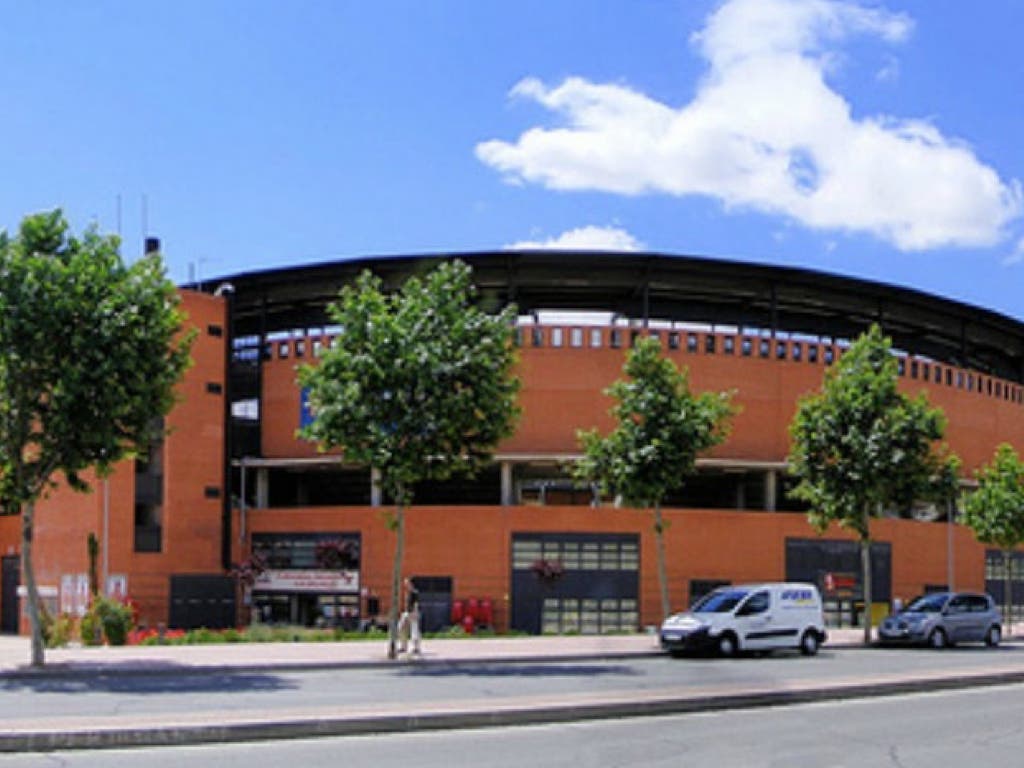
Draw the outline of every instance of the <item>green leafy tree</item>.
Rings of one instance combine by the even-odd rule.
[[[397,293],[386,294],[379,279],[365,271],[354,285],[344,287],[329,313],[342,330],[335,346],[326,352],[318,365],[301,367],[299,383],[307,389],[314,421],[299,433],[325,450],[341,448],[346,460],[374,468],[380,473],[381,488],[396,505],[389,521],[396,534],[389,618],[389,658],[396,657],[397,621],[404,543],[405,508],[412,502],[415,484],[425,481],[442,481],[458,473],[472,475],[490,458],[493,447],[512,432],[517,414],[518,380],[511,375],[515,359],[513,342],[514,309],[510,307],[493,316],[476,307],[470,267],[458,261],[443,264],[422,278],[411,277]]]
[[[979,487],[966,498],[963,522],[973,530],[978,540],[982,543],[1000,548],[1003,554],[1004,572],[1004,601],[1007,608],[1007,624],[1012,627],[1011,557],[1014,549],[1024,542],[1024,466],[1015,450],[1007,443],[998,446],[991,463],[984,466],[975,473]]]
[[[617,497],[630,506],[652,509],[653,515],[662,616],[671,612],[667,580],[663,536],[666,526],[660,505],[667,493],[679,487],[694,470],[698,455],[723,441],[727,435],[730,419],[734,412],[731,393],[690,393],[687,370],[678,370],[672,361],[663,356],[658,339],[646,338],[638,341],[627,357],[623,370],[626,378],[615,381],[604,393],[617,400],[610,412],[617,424],[605,438],[594,429],[577,433],[584,454],[575,467],[575,476],[580,480],[597,483],[604,494]]]
[[[156,436],[158,418],[168,412],[174,401],[174,389],[188,363],[191,336],[183,334],[177,292],[165,276],[160,256],[150,254],[128,267],[119,256],[119,239],[88,230],[80,239],[72,236],[60,210],[25,217],[15,238],[0,232],[0,500],[7,512],[22,515],[21,553],[32,633],[32,666],[44,664],[40,604],[33,562],[33,533],[36,503],[61,480],[76,491],[88,490],[81,474],[92,467],[103,477],[117,461],[147,448]]]
[[[865,609],[864,641],[870,643],[872,599],[869,519],[889,509],[908,514],[915,501],[947,499],[956,481],[958,461],[936,445],[945,432],[945,417],[940,409],[930,407],[924,394],[911,399],[897,388],[897,364],[889,340],[875,324],[852,344],[837,363],[827,370],[821,390],[801,399],[790,427],[791,442],[790,471],[798,483],[790,494],[810,504],[809,521],[821,533],[834,521],[859,537]]]

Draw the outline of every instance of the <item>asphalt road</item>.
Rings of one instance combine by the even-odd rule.
[[[619,660],[542,663],[400,664],[361,669],[321,671],[232,672],[149,675],[108,673],[82,677],[47,676],[0,679],[0,722],[9,727],[36,725],[61,718],[89,717],[136,718],[158,723],[161,717],[186,716],[198,720],[245,712],[258,716],[317,716],[377,707],[448,705],[483,708],[496,701],[544,701],[556,696],[599,697],[699,691],[726,693],[735,689],[785,690],[809,684],[867,682],[891,675],[910,674],[922,676],[997,669],[1002,665],[1023,667],[1024,646],[1007,646],[994,650],[978,647],[942,651],[859,649],[827,650],[812,659],[793,654],[741,659],[645,657]]]
[[[507,767],[588,766],[711,766],[750,768],[791,768],[798,766],[868,768],[961,768],[972,765],[1020,765],[1024,754],[1024,728],[1019,714],[1024,685],[737,711],[553,725],[219,745],[0,756],[0,768],[57,766],[125,768],[141,765],[157,768],[186,765],[228,768],[293,765],[309,767],[348,765],[381,768],[449,768],[460,765]]]

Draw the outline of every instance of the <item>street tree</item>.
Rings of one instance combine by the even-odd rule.
[[[687,369],[679,370],[671,360],[663,356],[658,339],[649,337],[638,340],[627,356],[623,369],[625,378],[617,380],[604,392],[616,401],[610,412],[617,425],[603,438],[596,429],[577,432],[583,453],[574,470],[577,479],[597,484],[603,494],[618,498],[629,506],[651,509],[653,515],[662,618],[667,617],[671,611],[666,570],[664,540],[665,523],[661,505],[667,493],[681,486],[694,471],[697,456],[725,440],[734,410],[731,393],[704,392],[696,395],[690,391]]]
[[[365,271],[354,284],[344,287],[328,312],[341,329],[335,345],[326,350],[318,365],[302,366],[298,381],[307,391],[313,422],[299,432],[303,438],[317,442],[321,450],[340,449],[346,461],[376,469],[382,490],[396,506],[388,521],[396,534],[389,615],[389,658],[396,658],[397,622],[405,533],[405,509],[412,503],[415,486],[423,481],[443,481],[457,474],[472,475],[489,461],[494,445],[512,433],[518,410],[516,400],[519,384],[512,371],[515,360],[513,338],[515,313],[511,306],[493,315],[476,306],[470,268],[459,260],[443,264],[425,276],[409,278],[397,293],[385,293],[380,279]]]
[[[73,236],[62,213],[58,210],[25,217],[15,237],[0,232],[0,501],[6,512],[22,515],[21,553],[32,636],[31,662],[34,667],[44,664],[40,601],[33,561],[33,535],[37,502],[60,482],[79,492],[89,489],[82,474],[91,468],[105,477],[119,460],[146,451],[162,428],[162,418],[174,404],[174,389],[189,362],[191,335],[183,333],[176,289],[166,277],[160,256],[152,253],[127,266],[119,254],[119,239],[89,230],[80,238]]]
[[[821,533],[833,522],[856,533],[860,544],[864,613],[864,643],[870,643],[872,623],[872,580],[870,544],[870,519],[886,512],[909,514],[915,501],[947,499],[956,480],[958,461],[938,445],[945,431],[945,417],[940,409],[930,407],[923,393],[914,399],[898,391],[898,365],[889,341],[877,325],[871,325],[826,372],[821,390],[801,398],[790,426],[791,445],[790,472],[798,482],[790,494],[810,504],[809,521]]]
[[[1013,608],[1011,566],[1013,550],[1024,542],[1024,465],[1013,447],[1006,443],[999,445],[991,462],[975,472],[978,488],[966,498],[963,522],[974,531],[976,537],[981,543],[1000,548],[1003,556],[1004,601],[1007,611],[1007,626],[1012,628]]]

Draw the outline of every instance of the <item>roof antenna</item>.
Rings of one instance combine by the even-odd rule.
[[[144,192],[141,197],[141,216],[142,232],[144,237],[148,235],[148,200],[147,196]]]

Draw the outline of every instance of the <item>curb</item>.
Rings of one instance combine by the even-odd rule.
[[[882,697],[925,691],[937,691],[1005,685],[1024,682],[1024,670],[908,680],[897,680],[849,685],[810,687],[800,690],[752,690],[726,694],[673,695],[643,699],[615,699],[599,702],[501,706],[494,710],[413,711],[344,717],[277,719],[231,723],[148,727],[102,728],[92,730],[38,731],[0,734],[0,753],[155,746],[175,746],[282,739],[382,734],[540,724],[784,706],[816,702]]]

